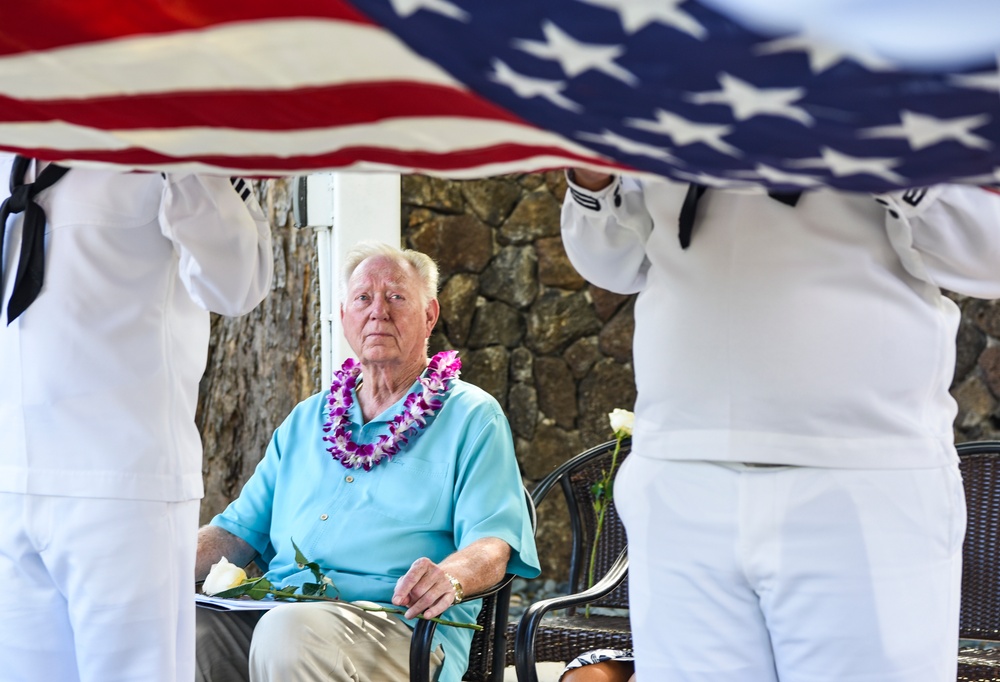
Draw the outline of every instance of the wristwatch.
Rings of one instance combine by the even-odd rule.
[[[461,603],[464,597],[464,590],[459,580],[453,576],[445,572],[445,576],[450,582],[454,591],[454,599],[453,604],[457,604]]]

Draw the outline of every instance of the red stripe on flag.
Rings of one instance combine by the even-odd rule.
[[[282,131],[359,124],[400,117],[441,116],[494,120],[530,125],[511,113],[470,93],[450,87],[400,81],[301,88],[291,90],[249,91],[179,92],[77,100],[27,101],[0,96],[0,122],[11,123],[60,121],[103,130],[197,127],[218,127],[249,130]]]
[[[227,23],[267,19],[322,18],[371,25],[372,21],[344,0],[182,0],[161,1],[151,0],[27,0],[20,2],[4,0],[0,36],[0,55],[8,55],[146,34],[159,34],[204,28]]]

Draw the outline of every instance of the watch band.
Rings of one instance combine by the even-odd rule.
[[[445,573],[446,578],[450,581],[454,592],[454,599],[453,604],[457,604],[461,603],[464,597],[464,590],[459,580],[453,576],[447,573]]]

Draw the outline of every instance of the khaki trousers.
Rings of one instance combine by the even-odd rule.
[[[399,682],[409,679],[409,653],[412,630],[392,614],[365,611],[347,603],[294,603],[279,606],[267,611],[219,612],[203,608],[197,609],[197,682],[387,682]],[[444,658],[443,650],[440,646],[431,655],[432,678],[436,679]]]

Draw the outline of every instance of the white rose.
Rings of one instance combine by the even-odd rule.
[[[630,411],[616,408],[608,415],[612,430],[617,437],[624,437],[631,436],[633,430],[635,415]]]
[[[244,569],[229,562],[226,558],[222,557],[218,563],[212,565],[211,569],[202,586],[203,593],[211,596],[240,585],[248,579]]]

